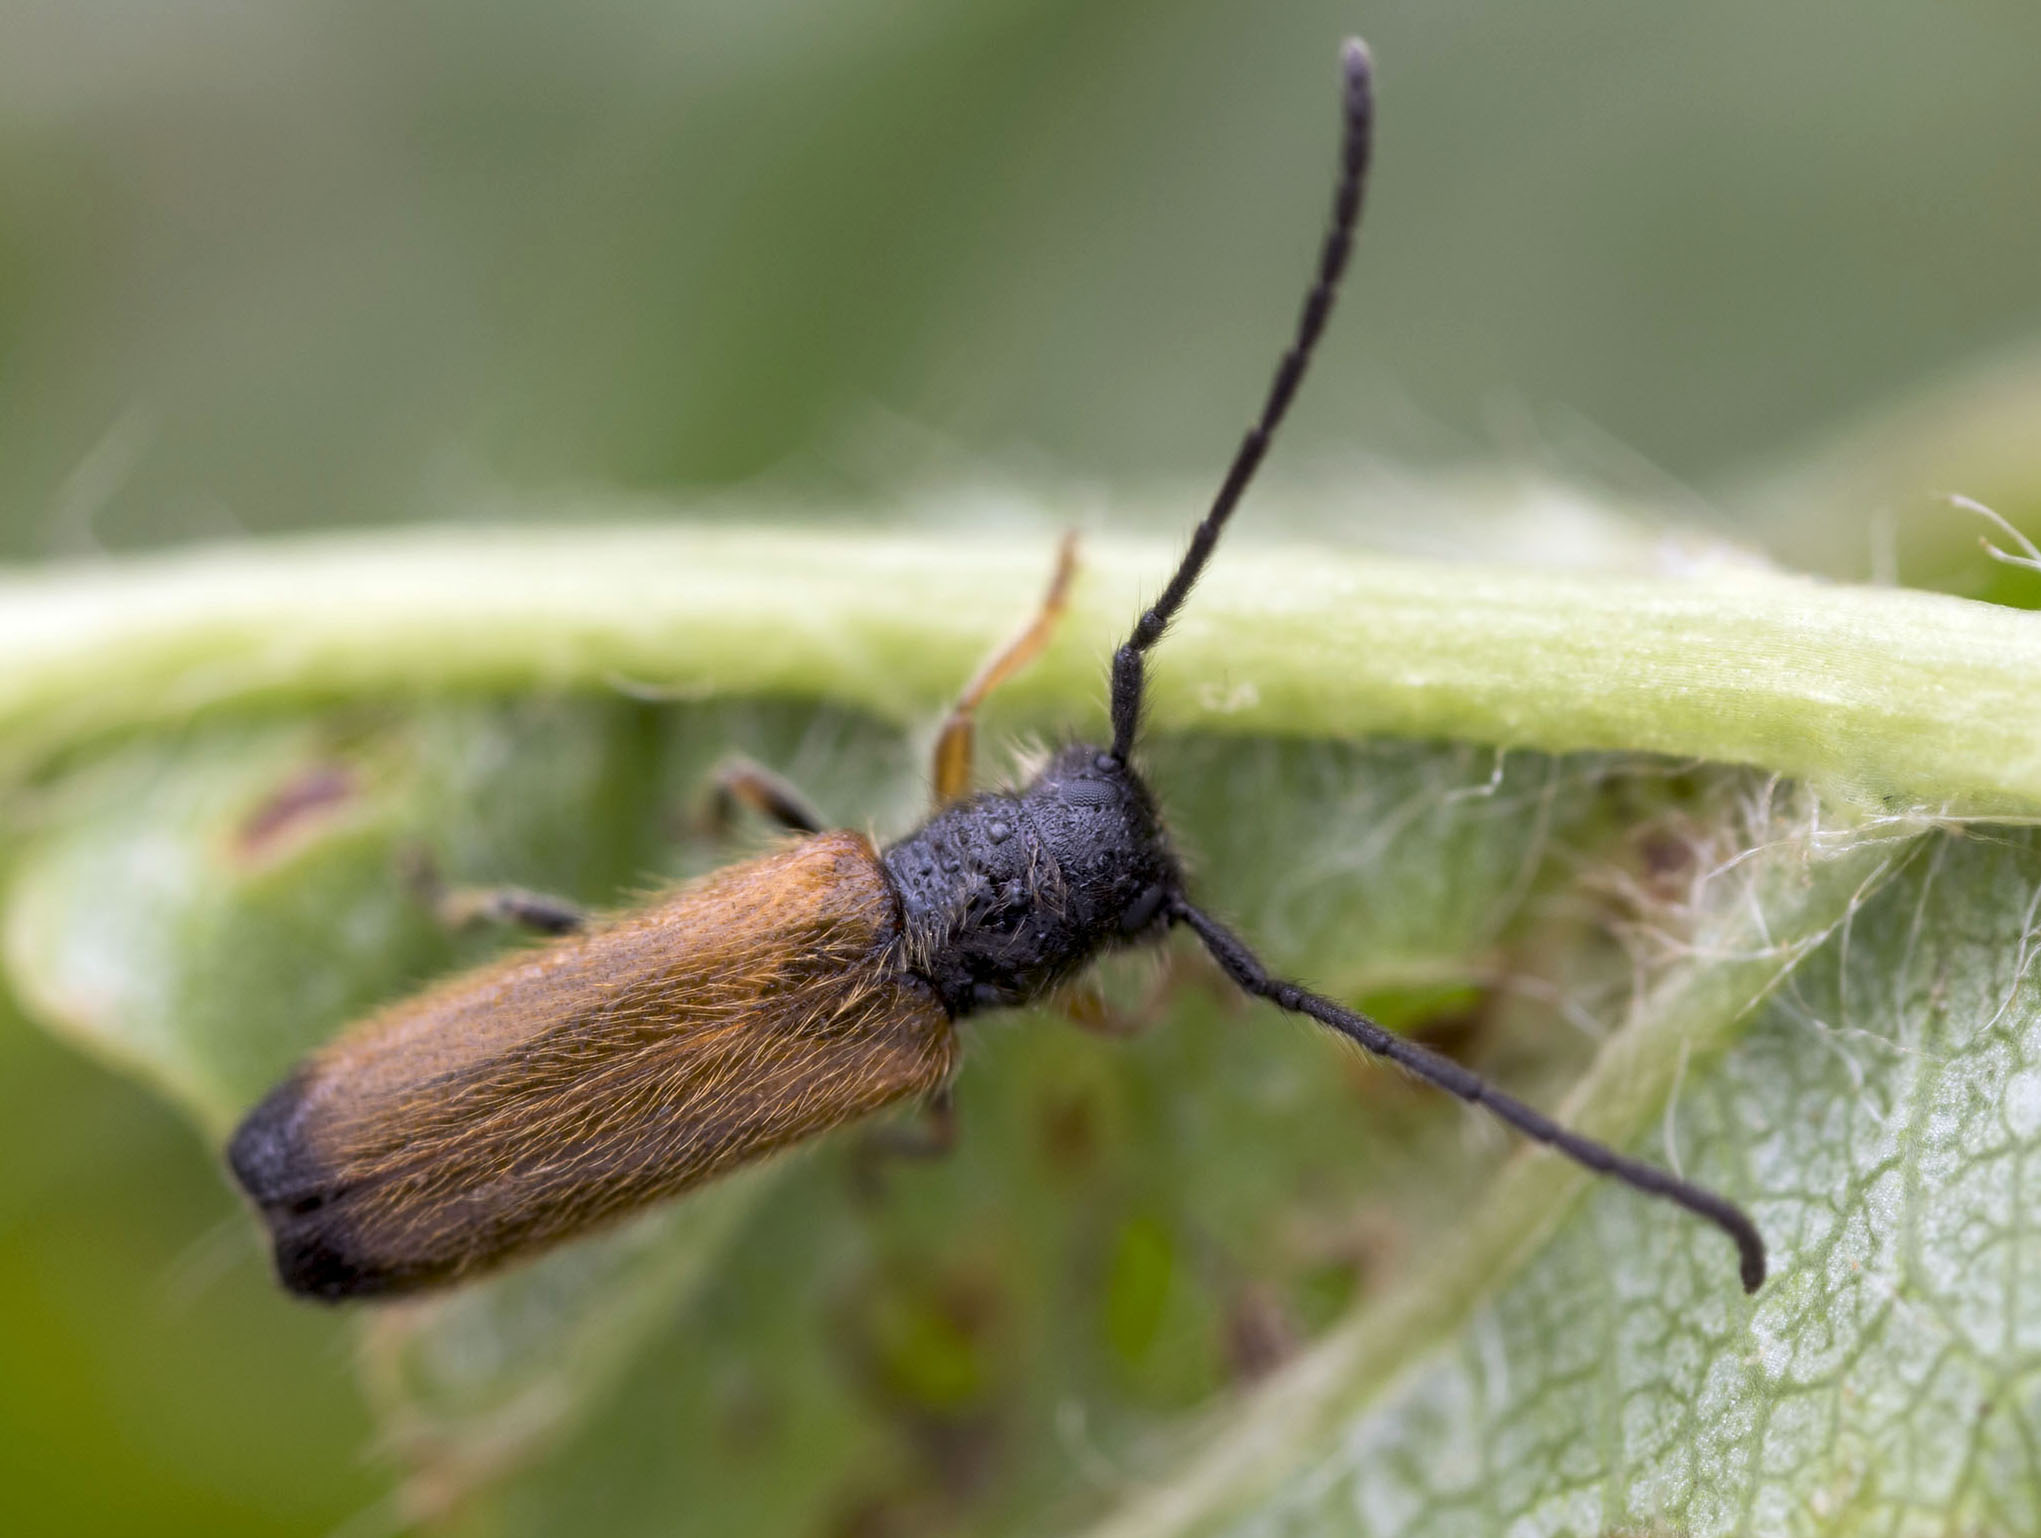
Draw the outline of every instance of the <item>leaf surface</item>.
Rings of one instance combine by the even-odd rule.
[[[1041,1014],[971,1024],[960,1094],[966,1141],[954,1161],[861,1182],[853,1138],[837,1138],[483,1287],[366,1319],[362,1366],[397,1466],[391,1517],[484,1534],[557,1532],[596,1507],[613,1532],[846,1530],[1468,1533],[2026,1530],[2035,1511],[2030,1360],[2041,1324],[2023,1168],[2041,1133],[2041,1036],[2029,976],[2041,852],[2015,822],[2041,795],[2035,617],[1944,599],[1717,571],[1688,581],[1475,571],[1272,547],[1230,561],[1160,662],[1150,769],[1203,898],[1287,970],[1428,1036],[1584,1130],[1678,1166],[1747,1203],[1774,1246],[1774,1280],[1746,1301],[1720,1235],[1541,1154],[1227,990],[1189,953],[1108,971],[1110,999],[1148,1029],[1108,1041]],[[734,749],[788,772],[838,821],[895,835],[919,815],[922,719],[1027,602],[1033,546],[621,531],[593,538],[447,536],[292,546],[20,586],[5,614],[23,662],[0,701],[18,823],[0,936],[15,991],[52,1030],[160,1086],[214,1139],[305,1049],[377,1003],[514,940],[441,931],[404,875],[421,849],[458,882],[514,882],[609,906],[759,847],[697,825],[707,771]],[[990,720],[991,734],[1084,719],[1102,652],[1163,548],[1098,541],[1071,630]]]

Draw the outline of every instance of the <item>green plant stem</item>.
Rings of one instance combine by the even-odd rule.
[[[445,530],[297,540],[32,571],[0,577],[0,736],[18,763],[106,732],[185,719],[199,711],[464,691],[618,688],[686,698],[770,694],[823,697],[901,719],[925,717],[1027,612],[1050,566],[1051,539],[861,535],[646,525],[546,531]],[[1748,570],[1673,580],[1443,565],[1243,541],[1226,549],[1153,665],[1153,721],[1162,727],[1337,737],[1379,733],[1551,751],[1638,750],[1769,767],[1863,804],[2020,816],[2041,811],[2041,615],[1909,591],[1837,586]],[[1143,596],[1158,590],[1175,550],[1161,541],[1089,540],[1071,618],[1049,653],[1001,696],[1009,723],[1097,729],[1104,660]]]

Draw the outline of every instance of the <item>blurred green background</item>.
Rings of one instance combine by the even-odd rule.
[[[8,0],[0,9],[0,542],[17,557],[227,533],[455,515],[481,490],[597,486],[692,492],[767,475],[833,496],[996,473],[1127,481],[1212,471],[1245,419],[1310,254],[1330,163],[1335,39],[1363,31],[1382,61],[1379,167],[1349,308],[1285,449],[1291,462],[1378,449],[1401,459],[1523,458],[1599,442],[1609,468],[1637,460],[1703,489],[1839,420],[2041,326],[2041,114],[2033,101],[2041,15],[2016,0],[1722,0],[1676,8],[1581,0],[1318,4],[594,0],[581,4],[263,0]]]
[[[1776,490],[1822,434],[1997,358],[2017,367],[2041,327],[2040,10],[2016,0],[1719,0],[1679,7],[1587,0],[1246,4],[751,0],[365,0],[0,0],[0,554],[24,561],[270,531],[567,507],[592,488],[693,498],[734,488],[873,518],[895,499],[984,482],[1138,488],[1214,476],[1256,398],[1315,241],[1330,161],[1337,37],[1365,33],[1381,68],[1378,170],[1348,305],[1283,450],[1286,465],[1506,466],[1639,490],[1720,531],[1848,575],[1871,569],[1879,517],[1937,518],[1925,481],[1796,501]],[[210,1151],[154,1099],[9,1019],[0,1030],[0,1502],[68,1534],[327,1532],[380,1491],[341,1336],[324,1316],[276,1307]]]

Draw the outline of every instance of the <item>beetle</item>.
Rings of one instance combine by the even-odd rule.
[[[1462,1066],[1299,984],[1273,976],[1245,942],[1193,901],[1152,795],[1135,764],[1148,656],[1190,596],[1290,405],[1328,320],[1357,228],[1373,132],[1372,64],[1361,42],[1342,49],[1343,131],[1332,214],[1296,329],[1255,419],[1173,575],[1111,658],[1109,744],[1065,746],[1021,789],[970,791],[974,712],[988,694],[1046,644],[1072,575],[1068,540],[1040,613],[973,678],[940,730],[934,757],[935,810],[916,830],[881,850],[860,833],[827,830],[792,788],[757,766],[739,763],[721,775],[721,792],[773,816],[798,838],[601,925],[529,893],[499,894],[495,911],[562,936],[544,948],[514,953],[385,1009],[314,1053],[248,1114],[228,1146],[229,1165],[269,1227],[279,1279],[293,1292],[321,1300],[391,1297],[457,1283],[585,1232],[839,1125],[918,1097],[945,1120],[961,1022],[981,1012],[1039,1002],[1101,955],[1187,929],[1242,992],[1309,1018],[1586,1166],[1709,1220],[1734,1240],[1746,1291],[1763,1283],[1766,1251],[1752,1220],[1724,1197],[1569,1131]]]

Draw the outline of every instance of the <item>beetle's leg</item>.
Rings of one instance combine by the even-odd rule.
[[[921,1118],[917,1124],[885,1126],[864,1133],[852,1157],[851,1176],[859,1196],[875,1200],[881,1193],[884,1168],[895,1160],[925,1161],[945,1157],[954,1151],[959,1136],[952,1088],[947,1083],[929,1095],[923,1103]]]
[[[486,922],[509,924],[554,936],[577,932],[588,924],[588,912],[573,901],[512,886],[478,887],[455,886],[447,883],[431,853],[421,847],[406,852],[405,873],[409,885],[447,928],[460,929]]]
[[[1128,1038],[1143,1033],[1164,990],[1157,988],[1134,1009],[1124,1009],[1108,1000],[1101,990],[1091,984],[1077,984],[1053,996],[1053,1007],[1078,1028],[1088,1033],[1110,1038]]]
[[[1066,606],[1068,591],[1076,566],[1076,535],[1071,531],[1061,541],[1051,582],[1037,611],[1025,627],[981,665],[946,718],[936,743],[931,771],[937,809],[968,794],[972,780],[975,710],[995,688],[1030,662],[1045,648]]]
[[[954,1096],[951,1086],[945,1084],[929,1095],[923,1103],[919,1125],[878,1128],[868,1135],[868,1145],[888,1158],[929,1159],[944,1157],[954,1151],[958,1136]]]
[[[812,834],[824,831],[828,825],[821,813],[791,782],[750,758],[734,754],[725,758],[714,773],[706,820],[713,831],[728,831],[740,806],[746,806],[792,832]]]
[[[1227,1004],[1238,998],[1219,975],[1196,956],[1168,950],[1152,952],[1153,969],[1131,1002],[1117,1002],[1100,986],[1095,973],[1062,986],[1045,1003],[1079,1029],[1106,1038],[1127,1038],[1141,1035],[1166,1014],[1176,1000],[1187,992],[1203,992]]]
[[[572,934],[587,926],[588,912],[573,901],[512,886],[449,888],[436,906],[444,921],[457,928],[480,922],[505,923],[548,935]]]

